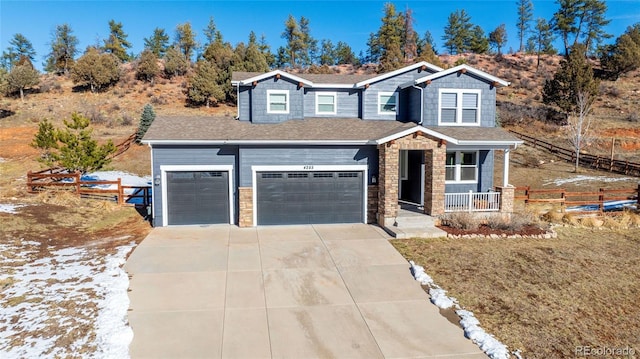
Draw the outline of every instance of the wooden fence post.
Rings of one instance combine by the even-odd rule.
[[[123,203],[124,191],[122,187],[121,178],[118,178],[117,180],[118,192],[118,203],[119,205],[123,205]]]
[[[565,203],[566,201],[566,194],[565,190],[562,190],[561,195],[561,213],[565,213],[566,207]]]
[[[640,210],[640,182],[638,182],[637,195],[637,199],[638,207]]]
[[[604,193],[605,189],[604,188],[600,188],[599,191],[599,195],[598,199],[599,203],[599,211],[600,213],[604,213]]]
[[[80,179],[81,181],[81,176],[79,171],[76,171],[73,177],[75,181],[76,194],[80,197],[81,195],[81,186]]]

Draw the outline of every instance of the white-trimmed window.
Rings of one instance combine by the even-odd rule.
[[[440,125],[480,125],[480,116],[481,90],[463,89],[439,89],[439,112],[438,116]]]
[[[267,113],[274,114],[289,114],[289,90],[267,90]]]
[[[316,92],[316,114],[321,115],[335,115],[337,112],[337,94],[334,92]]]
[[[398,97],[397,92],[378,92],[378,115],[396,115],[398,110]]]
[[[478,159],[479,155],[478,151],[449,151],[446,153],[445,174],[445,181],[448,183],[477,183],[478,179]]]

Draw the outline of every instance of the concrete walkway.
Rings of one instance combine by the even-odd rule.
[[[226,226],[155,228],[135,250],[124,267],[131,277],[129,322],[135,334],[130,349],[132,358],[425,358],[436,357],[459,358],[487,358],[475,345],[464,337],[463,331],[443,317],[411,275],[408,263],[388,242],[389,237],[378,227],[359,224],[261,227],[248,229]]]

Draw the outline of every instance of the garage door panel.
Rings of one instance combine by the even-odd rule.
[[[229,223],[229,198],[228,171],[181,171],[179,172],[167,172],[167,212],[169,225],[206,224]]]
[[[364,189],[362,172],[261,172],[256,177],[258,225],[279,224],[343,223],[363,222],[363,211]]]

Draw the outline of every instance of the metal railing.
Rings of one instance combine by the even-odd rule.
[[[445,193],[445,212],[477,212],[500,211],[500,192],[476,192],[470,191],[467,193]]]

